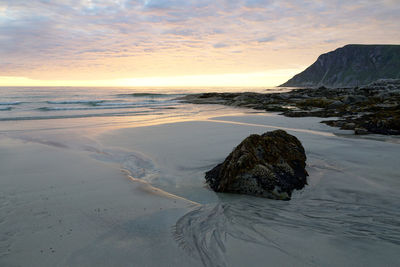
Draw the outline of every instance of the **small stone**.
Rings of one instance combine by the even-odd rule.
[[[354,134],[357,135],[365,135],[369,133],[367,129],[363,128],[355,128],[354,130]]]
[[[356,125],[354,124],[356,123],[350,122],[349,123],[345,123],[343,126],[343,129],[350,130],[354,129]]]

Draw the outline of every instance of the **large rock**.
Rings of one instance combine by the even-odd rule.
[[[294,189],[300,190],[307,184],[306,177],[308,174],[305,168],[306,155],[303,147],[298,139],[282,130],[277,130],[259,135],[251,135],[242,141],[229,155],[224,162],[218,165],[206,173],[206,181],[211,188],[217,192],[224,192],[245,194],[276,199],[289,200]]]

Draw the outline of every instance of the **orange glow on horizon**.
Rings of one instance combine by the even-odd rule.
[[[294,75],[303,69],[283,69],[265,72],[243,73],[216,74],[202,75],[168,76],[132,78],[120,79],[92,80],[39,80],[21,77],[0,76],[0,86],[74,86],[115,87],[215,87],[259,87],[278,86],[286,81]]]

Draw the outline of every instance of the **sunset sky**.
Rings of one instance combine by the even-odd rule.
[[[332,0],[328,1],[288,0],[245,0],[239,1],[217,0],[109,0],[102,1],[90,0],[74,1],[70,0],[0,0],[0,86],[18,85],[117,86],[268,86],[279,85],[314,62],[320,54],[351,43],[370,44],[400,44],[400,0]]]

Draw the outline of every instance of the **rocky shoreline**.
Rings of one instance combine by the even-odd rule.
[[[289,92],[279,93],[254,93],[250,92],[240,93],[207,93],[188,95],[178,99],[188,103],[199,104],[219,104],[233,106],[250,108],[274,112],[280,112],[282,115],[290,117],[310,117],[333,118],[335,119],[321,121],[322,123],[345,130],[353,130],[356,135],[375,133],[373,134],[396,135],[400,135],[400,80],[380,80],[363,87],[339,88],[328,88],[324,87],[314,88],[296,89]]]

